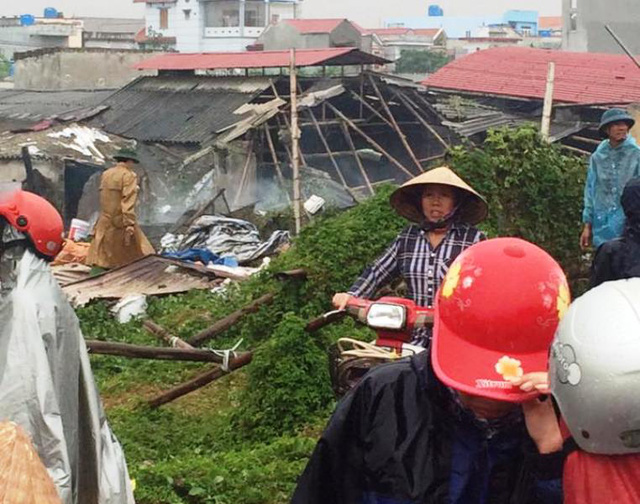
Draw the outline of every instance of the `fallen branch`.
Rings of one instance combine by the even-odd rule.
[[[231,372],[244,366],[251,362],[253,355],[251,352],[247,352],[229,361],[229,367],[227,371],[224,370],[219,366],[199,375],[193,379],[169,390],[148,401],[149,407],[155,408],[172,401],[189,393],[199,389]]]
[[[195,349],[189,349],[169,348],[142,346],[111,342],[90,340],[85,342],[90,353],[94,354],[120,356],[122,357],[146,359],[184,361],[209,362],[222,363],[224,359],[222,356],[207,350]]]
[[[195,349],[190,344],[179,338],[174,336],[168,331],[164,328],[154,322],[150,320],[146,320],[143,322],[143,326],[147,331],[156,336],[160,339],[166,342],[175,348],[188,349]]]
[[[228,329],[234,325],[243,317],[247,314],[255,312],[263,305],[270,304],[276,296],[273,292],[262,296],[243,308],[218,321],[208,328],[192,337],[188,342],[190,344],[195,347],[202,344]]]

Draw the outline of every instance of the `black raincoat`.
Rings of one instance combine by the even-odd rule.
[[[596,254],[592,268],[591,286],[594,287],[604,282],[609,281],[636,277],[640,277],[640,178],[634,178],[627,183],[622,194],[621,202],[626,216],[625,230],[622,237],[607,242],[600,246]]]
[[[527,433],[519,409],[500,425],[480,421],[456,404],[453,393],[435,379],[426,351],[411,358],[379,366],[373,370],[339,403],[302,476],[292,498],[292,504],[551,504],[562,502],[561,480],[562,457],[560,453],[546,456],[539,455]]]

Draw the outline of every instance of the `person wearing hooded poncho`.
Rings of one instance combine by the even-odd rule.
[[[584,225],[579,244],[583,250],[592,245],[596,249],[607,241],[620,237],[624,228],[625,216],[620,204],[621,193],[626,183],[632,178],[640,176],[640,149],[629,131],[636,122],[625,110],[613,108],[603,114],[600,126],[600,134],[606,138],[591,156],[584,191],[584,206],[582,218]]]
[[[452,263],[460,253],[475,243],[486,239],[485,235],[474,226],[486,218],[489,209],[485,199],[448,167],[440,167],[431,170],[405,183],[391,195],[390,203],[396,212],[413,223],[402,231],[386,251],[367,268],[346,293],[337,293],[332,300],[337,309],[343,309],[351,297],[372,298],[381,287],[402,276],[407,285],[407,297],[421,306],[432,307],[439,287]],[[431,333],[424,329],[414,331],[412,343],[428,347]]]
[[[622,237],[604,243],[597,251],[592,268],[591,288],[608,281],[640,277],[640,178],[634,178],[627,183],[622,194],[621,203],[626,218],[624,231]]]

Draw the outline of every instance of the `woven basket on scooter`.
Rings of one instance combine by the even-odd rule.
[[[1,422],[0,427],[0,504],[62,504],[55,486],[32,444],[28,435],[21,427],[12,422]]]

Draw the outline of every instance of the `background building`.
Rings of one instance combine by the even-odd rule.
[[[269,24],[282,20],[298,18],[300,14],[300,0],[134,0],[135,3],[146,3],[145,24],[147,43],[146,47],[150,49],[149,42],[159,38],[163,46],[170,45],[180,52],[242,51],[255,42]]]
[[[640,33],[638,29],[640,21],[640,0],[563,0],[563,49],[584,52],[595,52],[622,53],[622,50],[605,29],[605,24],[609,25],[624,42],[633,54],[640,54]]]

